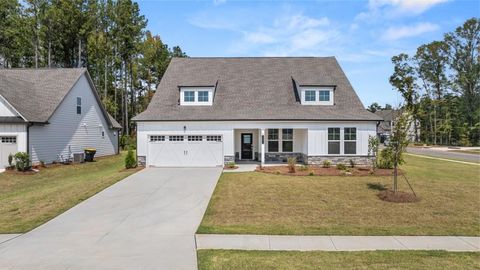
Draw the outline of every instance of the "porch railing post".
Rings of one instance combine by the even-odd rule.
[[[261,131],[261,139],[260,137],[261,141],[261,166],[264,166],[265,162],[265,129],[262,128]]]

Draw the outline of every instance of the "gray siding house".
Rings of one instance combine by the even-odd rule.
[[[9,153],[28,152],[33,163],[43,162],[50,163],[71,157],[75,153],[83,152],[85,148],[97,148],[97,156],[113,155],[118,153],[119,134],[121,127],[106,111],[103,106],[86,69],[81,68],[77,69],[6,69],[0,70],[0,167],[6,166]]]

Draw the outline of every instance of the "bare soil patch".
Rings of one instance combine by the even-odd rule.
[[[256,172],[270,173],[279,175],[300,176],[373,176],[388,176],[392,175],[393,171],[392,169],[379,169],[373,170],[368,167],[353,167],[355,168],[348,167],[347,170],[340,170],[334,167],[327,168],[320,166],[297,166],[294,173],[290,172],[288,166],[264,166],[263,168],[257,167]]]
[[[397,191],[396,193],[392,190],[383,190],[377,195],[381,200],[389,202],[398,203],[412,203],[420,201],[420,198],[415,196],[414,194],[400,191]]]

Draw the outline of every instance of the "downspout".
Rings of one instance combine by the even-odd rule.
[[[27,136],[26,141],[27,145],[26,150],[27,153],[30,157],[30,133],[29,128],[34,125],[31,123],[27,123],[26,136]]]

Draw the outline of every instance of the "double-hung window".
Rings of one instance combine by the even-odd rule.
[[[340,154],[340,128],[328,128],[328,154]]]
[[[82,112],[82,102],[81,97],[77,97],[76,100],[76,113],[80,115]]]
[[[344,128],[344,154],[356,154],[356,128],[351,127],[349,128]]]
[[[195,102],[195,91],[185,91],[184,94],[184,102]]]
[[[268,152],[278,152],[279,150],[279,134],[278,129],[268,129]]]
[[[282,129],[282,152],[293,152],[293,129]]]

